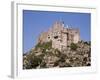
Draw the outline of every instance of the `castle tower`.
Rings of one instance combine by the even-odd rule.
[[[64,22],[62,22],[56,21],[50,29],[49,28],[47,32],[43,32],[40,36],[39,38],[39,42],[44,43],[42,42],[47,42],[52,41],[52,48],[57,49],[61,51],[62,49],[66,49],[68,45],[70,45],[72,43],[78,43],[78,42],[80,39],[80,34],[79,36],[80,32],[79,34],[79,29],[73,29],[68,27],[66,28],[65,29]]]

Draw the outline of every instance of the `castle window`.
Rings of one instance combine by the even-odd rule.
[[[47,38],[50,39],[50,37]]]
[[[54,36],[54,39],[58,39],[58,36]]]
[[[48,35],[48,39],[50,39],[50,35]]]

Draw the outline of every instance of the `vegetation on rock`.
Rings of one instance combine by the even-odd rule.
[[[32,49],[27,53],[23,55],[23,69],[30,69],[45,68],[60,67],[75,67],[86,66],[90,66],[91,64],[91,43],[89,42],[80,41],[79,43],[75,44],[73,43],[64,50],[60,51],[57,49],[52,48],[52,41],[45,43],[39,43],[35,46],[36,47]]]
[[[78,46],[76,45],[78,44],[73,43],[72,42],[70,46],[71,50],[76,50]]]

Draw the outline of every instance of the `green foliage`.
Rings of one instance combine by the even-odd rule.
[[[48,49],[52,48],[52,41],[44,43],[39,43],[35,46],[36,50],[38,48],[45,49],[43,50]]]
[[[43,43],[43,48],[46,49],[51,49],[52,47],[52,42],[51,41],[49,42]]]
[[[30,64],[27,59],[23,58],[23,69],[31,69],[31,68]]]
[[[89,42],[85,41],[87,42],[84,42],[84,44],[91,45],[91,44],[90,40]]]
[[[59,61],[58,59],[55,63],[54,61],[54,67],[57,66],[61,65],[60,66],[60,67],[63,66],[63,67],[67,64],[65,63],[66,57],[66,55],[61,53],[58,49],[59,54],[55,55],[60,58],[59,59]]]
[[[42,59],[43,58],[39,57],[34,56],[34,57],[30,59],[31,67],[33,68],[37,68],[35,67],[39,66],[40,63],[41,65]]]
[[[65,62],[65,58],[61,57],[58,61],[54,62],[54,65],[52,66],[57,67],[55,66],[64,67],[72,67],[71,64]]]
[[[28,61],[33,58],[34,54],[29,54],[26,56]]]
[[[30,69],[35,68],[40,65],[44,56],[44,54],[42,54],[38,56],[32,55],[34,54],[29,54],[28,56],[27,54],[27,59],[28,63],[25,65],[26,69]]]
[[[65,54],[60,54],[60,55],[59,59],[60,57],[59,62],[65,62],[66,56]]]
[[[40,48],[42,48],[42,44],[40,43],[38,43],[35,47],[35,49]]]
[[[82,40],[77,43],[83,43],[90,46],[91,45],[91,41],[84,41]]]
[[[55,53],[57,54],[55,54],[57,57],[61,57],[61,53],[62,54],[58,49],[55,49]]]
[[[39,47],[42,51],[42,53],[46,53],[46,49],[51,49],[52,47],[52,42],[50,41],[51,42],[44,43],[40,44],[42,43],[38,43],[35,47],[35,49],[36,50],[32,51],[29,52],[32,54],[28,54],[27,57],[28,64],[25,65],[26,69],[28,69],[37,68],[40,64],[40,67],[46,67],[46,63],[44,62],[42,62],[42,60],[45,54],[43,54],[36,56],[34,55],[34,51],[37,51],[37,50]]]
[[[61,52],[57,49],[55,49],[55,53],[56,52],[60,54]]]
[[[74,51],[77,50],[78,46],[74,43],[71,43],[70,47],[72,51],[73,49]]]
[[[23,65],[23,69],[42,68],[48,68],[48,65],[47,65],[49,60],[48,58],[50,57],[52,61],[53,62],[48,64],[51,64],[53,65],[49,67],[66,67],[81,66],[90,66],[91,64],[91,63],[87,63],[88,60],[90,62],[91,60],[91,46],[90,48],[91,42],[79,41],[76,45],[75,43],[71,43],[71,45],[66,46],[69,48],[63,51],[59,51],[59,49],[56,49],[52,48],[52,42],[50,41],[51,42],[42,43],[38,43],[35,47],[35,48],[30,50],[27,54],[23,54],[24,58],[23,59],[24,64]],[[84,57],[85,54],[88,54],[88,57]],[[55,57],[54,58],[54,59],[51,58]],[[87,49],[88,48],[90,49]]]

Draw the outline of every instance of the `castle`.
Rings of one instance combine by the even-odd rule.
[[[72,43],[78,43],[79,40],[80,42],[80,36],[79,29],[68,28],[68,26],[65,26],[64,22],[57,21],[52,25],[53,26],[49,28],[47,32],[42,32],[39,37],[38,39],[38,43],[43,43],[47,42],[52,41],[52,48],[60,50],[60,51],[67,48],[67,46],[68,46]]]

